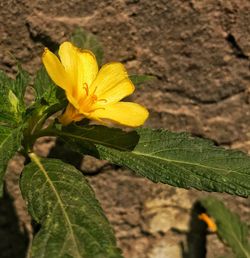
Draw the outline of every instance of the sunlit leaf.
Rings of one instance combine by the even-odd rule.
[[[22,121],[22,115],[25,110],[24,99],[24,92],[27,86],[28,82],[28,76],[26,72],[20,70],[15,80],[8,77],[4,72],[0,71],[0,124],[7,124],[12,126],[18,124]]]
[[[21,181],[21,188],[23,196],[27,202],[30,213],[37,223],[41,224],[41,228],[35,236],[32,244],[31,255],[30,257],[35,258],[45,257],[54,258],[63,258],[67,257],[76,258],[122,258],[119,248],[117,248],[113,232],[95,196],[93,191],[81,172],[70,165],[66,164],[61,161],[52,159],[45,159],[41,160],[31,153],[33,162],[25,167]]]
[[[19,124],[22,119],[22,115],[25,110],[24,98],[25,90],[28,85],[29,81],[29,77],[27,72],[23,70],[19,65],[18,67],[18,72],[16,76],[15,80],[8,77],[4,72],[0,71],[0,124],[7,124],[12,125]]]
[[[225,243],[231,247],[237,258],[250,258],[250,250],[249,235],[249,231],[247,226],[244,222],[240,220],[240,218],[237,214],[233,213],[228,209],[225,206],[222,202],[212,197],[208,197],[202,200],[201,199],[201,203],[206,209],[208,214],[213,217],[215,221],[217,226],[218,234]]]

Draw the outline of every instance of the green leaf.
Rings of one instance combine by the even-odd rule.
[[[41,67],[39,71],[37,72],[34,83],[34,87],[36,94],[36,99],[39,100],[45,101],[46,103],[50,105],[54,104],[59,103],[62,101],[60,100],[65,98],[63,91],[56,85],[54,83],[50,78],[47,73],[47,72],[44,67]]]
[[[12,91],[13,90],[9,90],[9,94],[8,96],[9,102],[11,105],[11,112],[15,114],[18,114],[19,110],[18,111],[19,104],[19,100],[16,96]]]
[[[133,84],[137,85],[137,86],[146,82],[149,81],[156,79],[156,77],[151,75],[130,75],[129,78],[133,83]]]
[[[0,124],[7,124],[11,126],[19,124],[22,120],[22,115],[25,111],[24,95],[27,86],[29,82],[29,77],[27,73],[19,66],[18,73],[15,80],[8,77],[4,72],[0,71]]]
[[[105,146],[123,151],[127,151],[131,150],[135,147],[139,140],[139,136],[136,131],[127,132],[117,128],[111,128],[103,126],[97,126],[93,125],[87,126],[80,126],[73,124],[63,128],[63,131],[54,131],[53,135],[57,135],[61,136],[62,140],[63,141],[76,151],[80,152],[84,154],[90,154],[94,156],[99,156],[99,150],[97,149],[95,144],[99,145],[103,145]]]
[[[14,125],[20,121],[19,104],[20,102],[13,91],[13,86],[15,83],[15,81],[9,78],[4,72],[0,71],[0,125],[3,124]]]
[[[68,102],[65,95],[64,91],[53,82],[48,75],[44,67],[40,67],[42,68],[37,72],[33,86],[35,90],[36,94],[36,100],[34,104],[28,108],[25,119],[26,118],[31,126],[39,127],[43,125],[44,121],[50,116],[55,113],[65,108]]]
[[[32,217],[41,224],[41,228],[34,238],[31,251],[31,257],[36,258],[44,257],[55,258],[62,258],[66,257],[77,258],[88,258],[92,257],[99,258],[117,258],[122,257],[119,249],[117,248],[113,232],[98,202],[95,198],[94,193],[82,173],[70,165],[66,164],[61,161],[52,159],[45,159],[41,160],[32,153],[30,158],[34,161],[25,167],[21,181],[21,187],[22,193],[28,204],[28,208]]]
[[[62,132],[58,131],[53,134],[57,134],[77,151],[84,153],[86,152],[86,142],[94,144],[95,148],[96,157],[107,160],[113,163],[127,167],[139,174],[155,182],[160,182],[183,188],[195,188],[199,190],[222,192],[244,196],[250,195],[250,157],[238,151],[228,150],[214,146],[212,142],[199,138],[195,138],[185,133],[175,133],[163,130],[141,129],[136,130],[137,138],[131,138],[131,142],[127,143],[120,141],[121,131],[108,128],[104,129],[98,126],[92,127],[92,129],[76,126],[77,130],[65,129]],[[102,138],[98,136],[100,130],[105,130],[102,136]],[[90,154],[94,153],[93,146]]]
[[[206,209],[209,215],[214,218],[217,226],[218,234],[225,243],[231,247],[237,258],[250,258],[250,245],[248,240],[249,234],[247,225],[241,221],[238,215],[233,213],[228,209],[224,205],[221,201],[211,197],[209,197],[200,201],[201,203]]]
[[[11,128],[4,126],[0,126],[0,197],[2,196],[3,184],[3,180],[6,169],[9,161],[18,150],[21,146],[22,134],[22,127],[15,128]]]
[[[18,71],[15,82],[13,80],[12,89],[13,93],[15,94],[18,99],[19,99],[23,106],[23,109],[25,109],[24,104],[24,97],[26,89],[29,83],[29,75],[27,71],[23,70],[21,66],[19,64],[18,67]]]
[[[101,45],[96,36],[91,33],[84,30],[80,28],[78,28],[72,35],[70,40],[71,40],[72,43],[79,48],[84,49],[88,49],[92,51],[95,55],[98,63],[100,65],[102,64],[103,54],[103,50]]]
[[[65,93],[61,88],[55,85],[48,75],[44,67],[40,67],[42,68],[37,72],[33,86],[36,94],[36,100],[33,104],[28,107],[24,116],[24,120],[28,122],[29,127],[27,129],[27,135],[31,134],[36,135],[41,129],[44,125],[45,121],[52,115],[59,111],[63,110],[66,106],[68,102],[66,98]],[[50,121],[53,123],[53,120]]]

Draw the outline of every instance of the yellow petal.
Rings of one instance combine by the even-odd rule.
[[[91,51],[86,50],[82,50],[76,47],[69,42],[65,42],[60,45],[59,51],[59,55],[62,63],[67,73],[72,80],[73,86],[71,93],[75,98],[78,98],[84,94],[86,94],[86,87],[89,87],[95,79],[98,72],[98,67],[96,59],[94,55]]]
[[[84,83],[88,83],[86,84],[90,87],[91,83],[92,84],[96,77],[98,72],[98,65],[95,56],[91,51],[78,49],[77,50],[79,60],[78,73],[78,82],[81,86],[83,82]]]
[[[200,220],[204,221],[207,225],[207,226],[211,232],[216,232],[217,230],[217,226],[212,218],[210,217],[205,213],[201,213],[198,217]]]
[[[128,79],[128,75],[124,66],[120,63],[111,63],[104,65],[100,70],[95,80],[91,86],[90,92],[94,91],[96,96],[100,99],[106,99],[107,103],[114,103],[119,101],[125,97],[132,94],[135,88],[132,82]]]
[[[136,127],[142,125],[148,117],[148,111],[142,106],[138,104],[130,102],[120,102],[105,106],[105,109],[99,109],[93,112],[91,116],[93,116],[93,120],[96,117],[100,119],[111,120],[111,121],[119,124],[128,126],[132,127]]]
[[[54,82],[63,89],[66,90],[69,88],[71,83],[65,70],[63,66],[60,62],[56,55],[54,54],[46,48],[45,49],[42,58],[43,63],[49,75]]]
[[[69,103],[65,111],[59,118],[59,122],[64,125],[66,126],[67,125],[74,121],[79,121],[83,119],[84,117],[83,115],[79,113],[77,109],[73,108],[75,107]]]

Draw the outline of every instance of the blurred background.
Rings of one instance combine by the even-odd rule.
[[[59,43],[69,39],[74,30],[80,27],[96,35],[103,47],[105,62],[116,61],[123,62],[130,74],[146,74],[155,76],[155,79],[138,87],[136,92],[131,98],[149,109],[150,113],[146,126],[157,128],[163,128],[175,131],[188,131],[194,135],[212,139],[218,145],[250,152],[250,94],[249,90],[250,76],[250,4],[249,0],[157,0],[153,1],[149,0],[66,0],[0,0],[0,68],[11,76],[15,76],[17,59],[32,76],[41,66],[41,55],[45,46],[54,51]],[[125,258],[196,258],[228,256],[229,251],[214,234],[197,233],[195,229],[196,211],[196,200],[210,194],[193,190],[186,190],[160,184],[155,184],[137,176],[125,169],[85,156],[80,167],[90,175],[88,177],[115,231],[119,245],[123,250]],[[25,209],[25,204],[21,197],[17,182],[22,165],[22,159],[18,157],[11,162],[6,178],[6,192],[4,198],[0,199],[0,258],[23,258],[31,233],[31,221]],[[212,194],[217,196],[233,211],[237,212],[243,220],[250,221],[250,200],[225,194]],[[53,143],[48,139],[42,139],[37,145],[37,149],[43,156]],[[27,99],[32,99],[32,94],[28,92]]]

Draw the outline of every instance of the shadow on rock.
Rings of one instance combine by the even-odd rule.
[[[13,203],[13,201],[7,193],[4,193],[4,196],[0,200],[0,240],[1,238],[0,245],[0,258],[25,258],[28,246],[29,239],[28,238],[28,233],[20,231],[20,227],[18,223],[18,217],[17,217]]]
[[[206,210],[202,207],[197,201],[193,206],[191,213],[190,228],[189,232],[187,232],[187,245],[185,249],[183,242],[182,244],[181,242],[182,256],[184,258],[205,258],[206,256],[206,244],[207,228],[205,223],[198,219],[198,215]]]

